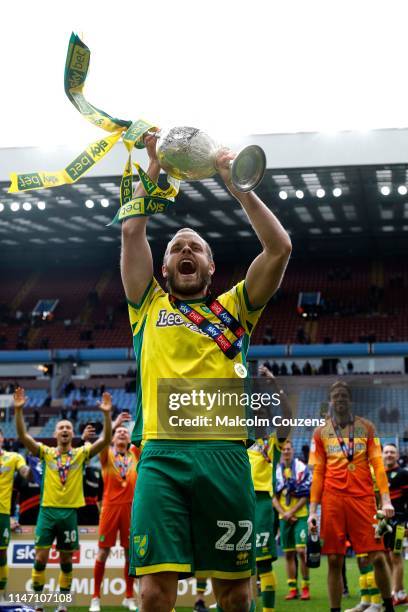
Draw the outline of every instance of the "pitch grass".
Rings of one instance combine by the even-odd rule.
[[[309,601],[302,601],[296,600],[287,602],[283,599],[287,591],[285,569],[283,559],[281,558],[274,564],[278,581],[277,592],[277,596],[275,608],[277,612],[327,612],[329,609],[327,590],[327,566],[326,559],[322,557],[322,563],[320,568],[311,570],[311,595],[312,599]],[[354,607],[360,599],[358,587],[358,579],[359,575],[355,558],[347,559],[347,577],[350,596],[342,599],[342,610]],[[124,612],[124,607],[106,607],[102,605],[102,612]],[[68,612],[84,612],[89,609],[85,607],[70,607]],[[180,607],[176,607],[177,612],[191,612],[192,608]],[[261,612],[262,608],[260,600],[258,600],[256,611]],[[408,568],[408,563],[406,560],[405,565],[405,576],[407,576]],[[406,609],[402,605],[398,610]]]

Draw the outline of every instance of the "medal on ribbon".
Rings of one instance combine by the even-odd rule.
[[[282,495],[284,495],[285,499],[285,504],[289,507],[291,500],[291,490],[293,486],[293,482],[292,475],[294,472],[294,461],[292,461],[291,467],[284,467],[284,464],[282,464],[282,474],[284,482],[284,487],[282,491]]]
[[[205,301],[206,305],[209,309],[227,328],[236,338],[235,342],[230,342],[219,327],[211,322],[188,304],[169,294],[169,300],[179,311],[183,315],[198,327],[214,341],[227,358],[233,360],[242,349],[243,341],[246,334],[245,330],[241,324],[225,307],[221,305],[219,301],[213,298],[209,295]]]
[[[114,449],[114,463],[122,479],[125,480],[127,475],[128,467],[129,462],[127,454],[122,454]],[[123,482],[122,485],[123,487]]]
[[[269,451],[269,439],[263,439],[260,447],[260,451],[262,455],[266,462],[271,463],[271,459],[268,453]]]
[[[355,463],[353,463],[354,453],[354,418],[352,417],[351,423],[349,427],[349,443],[350,444],[346,445],[339,426],[335,420],[331,418],[333,428],[335,432],[340,446],[342,451],[348,462],[348,470],[352,472],[355,471],[356,467]]]
[[[62,462],[62,454],[58,448],[56,454],[57,467],[61,483],[64,488],[65,486],[69,470],[71,466],[71,460],[73,456],[72,450],[69,450],[66,454],[66,461],[64,465]]]

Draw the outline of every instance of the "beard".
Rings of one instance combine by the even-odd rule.
[[[168,275],[166,281],[166,288],[170,294],[176,294],[187,297],[201,293],[204,296],[211,283],[211,276],[208,271],[202,272],[198,272],[196,279],[190,283],[190,281],[184,282],[178,276],[177,272],[168,270]]]

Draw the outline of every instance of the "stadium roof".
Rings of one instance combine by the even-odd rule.
[[[408,231],[408,164],[402,161],[408,148],[408,130],[386,130],[368,135],[342,134],[329,146],[329,136],[304,134],[257,137],[267,153],[268,169],[257,193],[276,213],[291,235],[295,248],[295,254],[312,253],[348,254],[361,253],[376,255],[405,250]],[[87,175],[75,185],[8,195],[8,181],[0,182],[0,254],[12,256],[27,250],[42,252],[52,246],[53,252],[67,253],[69,247],[87,249],[95,252],[119,246],[120,226],[106,227],[118,207],[120,176],[117,172],[101,176]],[[236,248],[237,243],[250,250],[256,247],[256,240],[244,213],[232,199],[220,180],[217,176],[199,182],[183,183],[174,208],[166,214],[157,215],[149,221],[149,236],[158,246],[167,241],[180,226],[190,226],[202,233],[217,249],[217,245]],[[8,167],[20,160],[20,165],[15,170],[26,171],[45,166],[43,161],[25,150],[9,149]],[[55,169],[60,161],[54,157],[47,165]],[[116,164],[115,159],[109,162],[105,170]],[[334,158],[344,163],[333,164]],[[306,165],[307,160],[318,163]],[[280,145],[280,150],[274,149],[274,145]],[[394,161],[386,164],[385,159]]]

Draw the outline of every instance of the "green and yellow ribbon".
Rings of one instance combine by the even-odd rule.
[[[126,130],[131,126],[132,122],[111,117],[111,116],[89,103],[83,95],[83,91],[88,72],[90,60],[90,49],[82,42],[78,36],[72,33],[70,38],[66,60],[64,78],[64,87],[67,96],[80,113],[91,123],[109,132],[116,132]]]
[[[145,216],[165,212],[179,191],[180,182],[172,177],[168,177],[169,187],[163,190],[153,181],[148,176],[138,164],[134,164],[138,171],[140,179],[148,195],[132,199],[133,195],[133,180],[131,155],[133,148],[144,149],[143,137],[148,131],[158,129],[154,125],[142,119],[135,121],[124,120],[112,117],[86,100],[83,93],[89,67],[91,52],[75,33],[71,33],[65,66],[64,83],[66,95],[78,111],[91,123],[111,134],[92,143],[65,168],[58,171],[40,171],[29,173],[12,173],[9,193],[23,192],[31,190],[50,188],[73,183],[77,181],[107,154],[121,137],[129,154],[121,180],[120,193],[120,208],[111,223],[116,223],[133,216]]]
[[[9,193],[56,187],[61,185],[74,183],[78,180],[108,153],[110,149],[114,146],[121,136],[121,132],[117,132],[92,143],[64,169],[54,172],[45,171],[23,174],[12,173],[10,176],[11,180],[11,184],[9,188]]]

